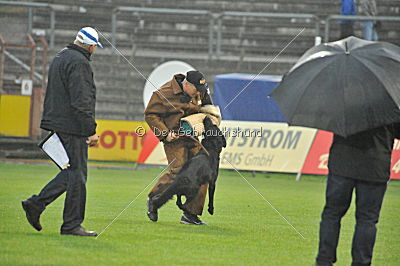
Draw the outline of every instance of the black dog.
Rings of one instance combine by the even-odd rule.
[[[218,175],[220,156],[223,147],[226,147],[226,140],[221,131],[217,126],[212,123],[210,119],[207,116],[203,121],[205,129],[203,134],[204,138],[201,143],[208,152],[209,155],[202,149],[184,165],[180,172],[177,175],[173,183],[169,186],[167,190],[152,199],[152,202],[157,210],[159,208],[163,205],[176,194],[177,195],[177,199],[176,203],[181,210],[187,211],[185,206],[195,198],[201,185],[209,183],[209,199],[208,212],[212,215],[214,212],[214,199],[215,185]],[[186,198],[186,202],[182,205],[181,197],[183,194]]]

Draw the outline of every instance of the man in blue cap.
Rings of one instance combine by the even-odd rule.
[[[64,146],[70,160],[70,166],[62,171],[42,189],[39,195],[34,195],[21,203],[29,223],[39,232],[42,228],[40,221],[40,216],[47,206],[62,194],[66,192],[63,216],[64,221],[60,231],[62,235],[97,236],[96,232],[87,230],[81,225],[84,219],[86,198],[86,190],[88,146],[94,146],[99,141],[96,133],[95,110],[96,88],[93,78],[93,73],[89,61],[97,46],[102,47],[98,39],[98,33],[92,27],[84,27],[79,31],[73,44],[68,45],[56,55],[50,66],[41,124],[41,128],[56,133]]]

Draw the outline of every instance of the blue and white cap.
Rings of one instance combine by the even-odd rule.
[[[76,37],[76,40],[82,43],[90,45],[96,45],[101,48],[103,48],[103,47],[99,41],[97,31],[91,27],[83,27],[78,33]]]

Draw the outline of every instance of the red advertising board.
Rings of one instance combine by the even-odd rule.
[[[396,139],[395,142],[392,154],[391,169],[391,178],[394,179],[400,179],[400,141]]]
[[[148,130],[144,136],[143,137],[142,150],[137,161],[137,163],[145,163],[145,162],[150,155],[159,144],[160,141],[159,140],[153,132],[154,131]]]
[[[302,173],[307,174],[328,175],[328,170],[327,166],[329,154],[329,150],[332,142],[333,133],[320,130],[317,133],[313,143],[307,156],[305,162],[303,166]],[[396,139],[395,142],[392,154],[391,169],[391,179],[400,179],[400,141]]]
[[[303,166],[302,173],[309,174],[327,175],[328,173],[327,163],[328,163],[329,150],[333,139],[333,134],[330,132],[319,130],[316,135],[314,139],[313,143],[306,158],[305,162]]]
[[[302,168],[301,173],[305,174],[328,175],[328,168],[327,168],[329,152],[333,137],[333,133],[325,131],[318,130],[309,150]],[[158,147],[162,145],[152,131],[148,130],[142,141],[142,149],[137,161],[139,163],[144,163],[157,164],[161,162],[167,164],[166,158],[162,148]],[[393,148],[391,166],[391,179],[400,179],[400,140],[396,140]],[[281,169],[284,173],[288,169],[282,169]],[[153,155],[152,160],[148,159]]]

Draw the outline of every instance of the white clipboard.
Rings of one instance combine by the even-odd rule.
[[[67,153],[59,137],[55,132],[51,132],[46,138],[41,141],[38,145],[46,154],[61,170],[65,169],[69,167],[69,158]]]

